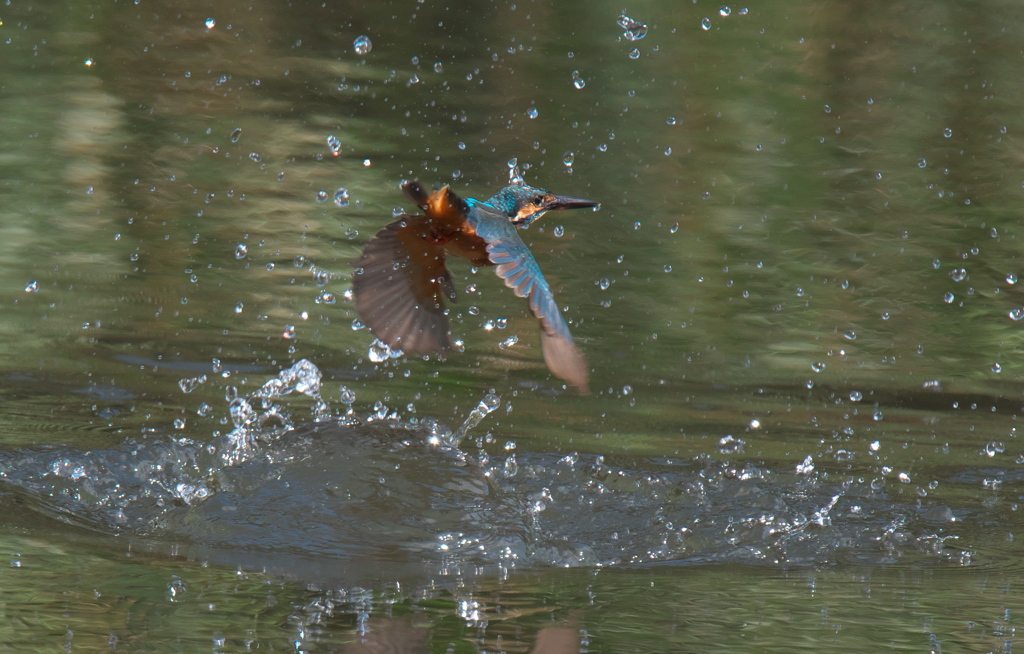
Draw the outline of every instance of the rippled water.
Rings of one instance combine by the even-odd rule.
[[[780,470],[706,457],[632,457],[613,462],[600,455],[518,452],[516,442],[494,443],[493,438],[465,436],[465,426],[455,433],[430,419],[423,424],[395,423],[384,406],[367,419],[331,416],[320,398],[320,371],[304,359],[249,397],[232,400],[233,431],[207,444],[184,439],[133,441],[115,450],[81,452],[58,448],[11,451],[0,463],[2,480],[31,494],[33,505],[57,517],[123,535],[185,543],[201,550],[248,551],[255,563],[263,552],[273,560],[283,552],[312,559],[367,560],[366,565],[394,562],[476,567],[479,572],[504,575],[517,568],[599,566],[653,562],[720,562],[802,565],[855,561],[878,563],[933,557],[968,565],[972,553],[959,545],[957,524],[980,507],[926,506],[891,493],[880,479],[858,480],[817,471],[810,455],[795,468]],[[294,427],[283,397],[295,392],[314,398],[316,423]],[[499,406],[499,399],[490,395],[474,412],[474,423]],[[728,436],[719,443],[719,451],[736,450],[741,441]],[[429,565],[421,576],[437,573]]]
[[[270,580],[296,580],[310,585],[309,595],[289,618],[306,644],[349,638],[331,624],[333,615],[353,617],[362,640],[395,639],[417,648],[444,631],[442,616],[450,610],[494,639],[503,634],[501,611],[516,611],[518,591],[528,606],[538,602],[535,573],[543,569],[634,570],[625,587],[621,575],[583,583],[621,601],[636,593],[636,574],[653,586],[684,582],[667,570],[745,565],[758,584],[777,584],[764,571],[780,571],[813,588],[823,571],[839,565],[865,565],[857,594],[869,592],[876,567],[897,564],[919,584],[939,570],[977,569],[981,580],[994,565],[1000,578],[1018,566],[999,563],[999,552],[977,546],[977,539],[996,539],[1006,520],[998,503],[965,496],[951,506],[920,501],[927,493],[904,493],[880,478],[862,479],[818,469],[811,455],[794,467],[775,469],[743,460],[743,440],[725,436],[717,445],[718,456],[620,456],[520,451],[515,441],[497,442],[492,434],[478,435],[501,400],[488,394],[454,432],[432,419],[401,421],[381,404],[372,415],[335,414],[321,397],[321,371],[304,359],[242,398],[229,389],[232,430],[208,442],[162,436],[130,440],[116,449],[84,450],[54,446],[8,450],[0,459],[7,506],[21,505],[81,533],[106,534],[135,551],[162,559],[170,555],[230,569],[257,572]],[[614,631],[580,618],[589,611],[569,589],[581,583],[567,579],[568,593],[547,610],[560,616],[554,624],[534,625],[536,645],[574,652],[595,630],[602,642],[615,643]],[[198,601],[188,567],[166,581],[166,599],[173,603]],[[679,611],[693,596],[667,601],[659,593],[657,620],[687,621]],[[941,482],[965,490],[989,483],[959,469]],[[428,630],[408,618],[424,610],[441,621]],[[12,571],[41,557],[14,553]],[[697,602],[708,620],[715,620],[714,599]],[[1019,475],[992,470],[1001,483],[1019,483]],[[651,602],[649,591],[627,600],[634,608]],[[790,600],[783,594],[771,611],[783,611]],[[826,586],[847,584],[825,573]],[[651,647],[668,646],[652,633]],[[528,589],[515,590],[520,574]],[[269,633],[251,642],[273,641]],[[184,390],[196,378],[182,378]]]

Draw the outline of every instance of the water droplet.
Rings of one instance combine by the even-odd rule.
[[[673,234],[678,232],[679,228],[679,224],[680,223],[676,222],[670,226],[669,231]]]
[[[513,335],[508,338],[498,343],[499,349],[507,349],[513,346],[518,342],[518,337],[515,335]]]
[[[199,386],[207,382],[207,376],[204,374],[195,377],[179,379],[178,384],[183,393],[189,394]]]
[[[1017,275],[1012,273],[1008,274],[1007,273],[1006,279],[1005,277],[1007,283],[1012,285],[1017,283],[1018,279]]]
[[[872,417],[874,421],[880,421],[884,418],[882,411],[876,409]]]
[[[508,172],[509,185],[523,185],[525,182],[519,167],[517,158],[513,157],[507,162]],[[523,167],[528,169],[528,165]]]
[[[325,202],[328,198],[328,194],[325,190],[320,190],[316,193],[315,200],[318,202]]]
[[[628,53],[629,58],[634,60],[639,58],[641,54],[639,49],[637,48],[632,48]]]
[[[357,55],[363,56],[369,53],[372,49],[372,43],[369,37],[364,35],[360,35],[353,41],[353,48]]]
[[[946,138],[950,138],[952,135],[952,129],[948,127],[947,127],[943,129],[943,136]]]
[[[514,477],[518,471],[518,466],[515,455],[512,454],[505,460],[503,474],[506,478]]]
[[[564,226],[560,225],[556,225],[553,230],[553,233],[556,238],[561,238],[564,234]]]
[[[95,63],[93,58],[86,58],[83,63],[87,67],[92,67]]]
[[[531,119],[535,119],[539,116],[539,112],[536,107],[529,107],[526,112],[527,116]]]
[[[856,332],[852,330],[849,330],[843,333],[843,337],[848,340],[852,341],[856,340],[857,336]]]
[[[618,17],[617,23],[624,29],[623,36],[630,41],[635,41],[644,38],[647,34],[648,30],[648,26],[623,14]]]
[[[863,398],[863,394],[859,391],[855,390],[850,392],[849,399],[853,402],[860,402]]]
[[[742,8],[738,11],[738,15],[744,16],[748,14],[749,13],[749,9],[745,7],[743,8]]]
[[[577,89],[582,89],[586,86],[586,82],[579,74],[579,70],[574,70],[572,74],[572,80],[573,86]]]
[[[610,287],[610,282],[608,278],[601,278],[598,283],[600,290],[606,290]]]
[[[240,302],[238,302],[234,308],[234,312],[237,314],[243,313],[244,309],[244,303]]]
[[[731,8],[728,6],[722,5],[719,10],[719,14],[724,17],[730,16],[731,12]]]
[[[350,196],[348,191],[345,187],[340,187],[335,191],[334,196],[334,203],[339,207],[345,207],[349,205],[350,200]]]
[[[39,291],[40,287],[38,281],[32,280],[24,288],[25,292],[30,293],[35,293]]]
[[[808,455],[801,463],[797,465],[795,470],[797,474],[809,474],[813,472],[815,468],[812,456]]]
[[[666,124],[672,126],[677,124],[677,120],[675,116],[670,116],[666,118]]]
[[[951,279],[956,282],[960,282],[967,278],[967,271],[963,268],[956,268],[951,271],[950,274]]]
[[[356,393],[344,385],[340,385],[340,400],[343,404],[350,405],[355,402],[356,398]]]
[[[704,32],[710,30],[712,25],[710,17],[704,17],[701,22],[701,28]]]
[[[443,73],[443,64],[440,62],[436,62],[433,67],[434,72],[437,73]]]
[[[743,439],[737,439],[731,435],[726,435],[719,440],[718,447],[718,451],[723,454],[738,453],[743,453],[746,443]]]
[[[313,274],[314,282],[317,287],[324,287],[330,280],[330,273],[326,270],[311,267],[311,271]]]
[[[568,168],[571,168],[574,162],[574,156],[575,156],[573,151],[566,151],[563,156],[562,159],[563,164]]]
[[[214,28],[216,24],[216,20],[212,17],[210,17],[206,19],[205,24],[204,22],[205,26],[208,30]]]
[[[881,315],[881,319],[884,320],[889,320],[891,316],[889,312],[883,312]]]
[[[295,338],[296,334],[296,330],[294,325],[285,325],[282,333],[282,337],[286,339],[291,339]]]
[[[242,132],[242,128],[236,127],[230,134],[230,140],[233,144],[238,141]]]
[[[327,138],[327,145],[332,155],[336,157],[340,156],[341,150],[341,145],[340,141],[337,137],[333,135],[329,135]]]
[[[831,109],[830,105],[826,104],[825,106],[824,104],[824,111],[826,114],[830,114],[831,113]]]
[[[818,373],[822,372],[826,368],[826,364],[823,362],[816,362],[811,364],[811,368],[813,372]]]
[[[927,166],[927,162],[925,158],[921,158],[918,160],[918,164],[917,164],[919,168],[924,168]]]
[[[246,244],[237,244],[235,251],[235,258],[239,260],[246,258],[248,251]]]
[[[1001,371],[1001,366],[998,362],[994,362],[991,367],[992,372],[996,373],[1000,373]]]

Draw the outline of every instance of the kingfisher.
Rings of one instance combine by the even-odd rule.
[[[516,231],[529,226],[547,211],[580,208],[600,208],[599,202],[556,194],[518,182],[507,186],[486,201],[460,198],[448,185],[430,193],[416,180],[401,183],[402,192],[424,212],[419,215],[403,214],[379,231],[365,247],[355,266],[353,285],[356,309],[362,321],[385,345],[416,354],[444,353],[453,347],[445,301],[457,302],[455,286],[446,264],[447,254],[464,258],[476,267],[493,266],[498,277],[519,297],[527,299],[531,313],[540,321],[542,353],[550,372],[587,394],[589,373],[587,360],[575,344],[549,285],[529,249]]]

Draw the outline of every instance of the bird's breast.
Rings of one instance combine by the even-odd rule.
[[[445,245],[447,251],[453,255],[469,260],[473,266],[492,265],[487,254],[486,243],[467,222],[463,227],[450,238]]]

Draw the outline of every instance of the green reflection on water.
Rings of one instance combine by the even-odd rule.
[[[75,651],[236,651],[299,648],[303,651],[371,651],[355,647],[390,643],[394,651],[452,651],[549,646],[552,652],[578,651],[582,642],[592,651],[821,651],[861,651],[881,646],[899,649],[941,648],[992,651],[1017,642],[1019,575],[981,569],[969,574],[957,569],[904,565],[878,569],[772,570],[724,566],[646,567],[604,571],[560,570],[516,575],[504,583],[484,582],[454,588],[442,577],[433,591],[410,593],[399,586],[373,592],[357,587],[330,590],[148,553],[142,548],[96,549],[96,540],[82,533],[59,543],[42,541],[30,530],[2,538],[12,562],[0,570],[5,589],[0,643],[23,652],[63,645]]]
[[[170,434],[202,439],[225,429],[225,386],[251,389],[301,356],[313,360],[366,409],[379,399],[407,416],[435,416],[456,424],[491,386],[503,395],[503,408],[483,426],[525,448],[712,457],[788,469],[810,455],[833,475],[886,479],[906,501],[993,506],[1009,535],[1018,526],[1015,495],[980,483],[1017,474],[1021,357],[1018,225],[1022,197],[1019,144],[1021,9],[1008,3],[765,5],[744,16],[688,3],[629,9],[651,32],[637,43],[622,39],[614,20],[621,8],[605,3],[324,6],[301,2],[288,5],[152,7],[126,3],[4,7],[0,32],[6,74],[0,82],[0,267],[6,311],[0,325],[0,432],[8,445],[63,444],[84,449]],[[343,297],[359,249],[404,201],[396,187],[403,177],[453,185],[460,193],[484,197],[503,184],[511,157],[532,165],[527,178],[551,189],[601,200],[600,213],[554,217],[525,234],[594,367],[595,397],[559,395],[540,358],[534,322],[489,271],[455,270],[460,291],[475,283],[454,312],[453,327],[468,347],[444,362],[403,359],[375,366],[366,355],[370,338]],[[63,551],[67,574],[83,565],[101,579],[136,574],[139,592],[115,591],[156,612],[168,579],[113,558],[100,563]],[[940,613],[985,574],[921,573],[906,590]],[[980,593],[978,610],[935,621],[948,639],[996,649],[959,620],[999,620],[996,599]],[[755,608],[746,626],[688,641],[743,646],[760,638]],[[47,628],[30,636],[56,643],[66,622],[55,599],[31,613]],[[738,588],[766,574],[709,567],[705,589]],[[24,608],[39,585],[56,598],[64,585],[56,575],[6,588]],[[867,641],[928,645],[894,618],[883,634],[862,629]],[[846,637],[814,617],[802,625],[813,640]],[[365,32],[375,44],[368,56],[355,56],[350,43]],[[176,381],[205,373],[210,380],[185,396]],[[118,616],[125,606],[100,603],[82,614]],[[647,612],[653,592],[625,572]],[[623,605],[601,611],[628,634]],[[781,648],[793,634],[780,628],[763,637]],[[166,643],[180,626],[172,621],[151,636]],[[742,451],[720,449],[727,434],[745,441]],[[345,208],[331,202],[340,186],[352,196]],[[505,330],[484,331],[485,320],[507,318]],[[903,596],[880,601],[888,609],[913,602]],[[513,333],[520,343],[507,351],[496,345]],[[326,145],[331,134],[342,142],[339,158]],[[835,606],[857,604],[836,590]],[[655,609],[686,604],[673,595]],[[572,173],[561,161],[573,151]]]

